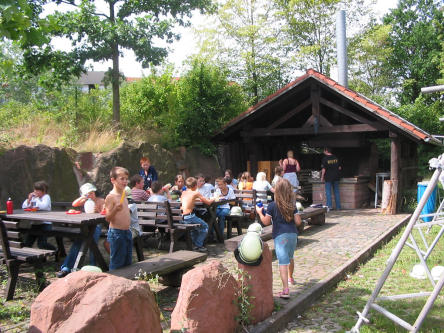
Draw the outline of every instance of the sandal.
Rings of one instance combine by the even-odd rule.
[[[279,297],[285,299],[289,299],[290,297],[289,293],[289,289],[287,288],[286,288],[281,292],[279,292]]]
[[[296,283],[293,277],[292,277],[288,279],[288,283],[292,285],[296,285]]]

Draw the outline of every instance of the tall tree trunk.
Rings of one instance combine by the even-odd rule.
[[[113,62],[112,75],[112,84],[113,104],[113,119],[114,125],[118,126],[120,122],[120,105],[119,82],[119,61],[118,44],[116,43],[112,46],[113,50],[112,54],[113,52],[112,58]]]
[[[115,126],[118,126],[120,122],[120,105],[119,82],[119,55],[118,44],[116,40],[112,45],[112,59],[113,65],[111,79],[112,84],[113,104],[113,122]],[[114,23],[115,21],[114,6],[114,2],[109,2],[110,10],[110,21]]]

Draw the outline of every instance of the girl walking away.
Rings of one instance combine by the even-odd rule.
[[[298,232],[296,227],[301,225],[301,219],[297,212],[295,196],[292,186],[288,180],[282,179],[276,184],[275,193],[275,201],[270,203],[267,208],[266,214],[264,215],[261,208],[256,206],[257,213],[264,225],[270,225],[273,221],[272,236],[274,240],[275,251],[279,264],[279,269],[280,275],[283,285],[283,291],[279,293],[279,297],[284,298],[290,298],[288,283],[295,284],[293,276],[294,266],[294,260],[293,258],[297,242]]]

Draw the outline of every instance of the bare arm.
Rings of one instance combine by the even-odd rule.
[[[321,175],[321,181],[324,181],[325,169],[326,168],[322,168]]]
[[[83,206],[87,199],[87,197],[86,196],[82,196],[73,201],[72,206],[75,207]]]
[[[214,201],[214,199],[208,199],[204,197],[201,193],[197,192],[196,198],[200,199],[203,203],[207,205],[211,205]]]
[[[271,223],[271,216],[267,215],[264,215],[262,211],[262,207],[260,207],[256,206],[256,211],[257,213],[260,218],[261,222],[265,225],[270,225]]]
[[[294,219],[296,226],[300,226],[302,223],[302,222],[301,218],[299,214],[295,214],[294,217]]]
[[[299,162],[296,160],[295,159],[296,165],[296,171],[299,172],[300,172],[301,169],[300,166]]]

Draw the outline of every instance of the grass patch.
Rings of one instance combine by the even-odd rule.
[[[289,332],[300,332],[302,327],[317,327],[315,331],[322,332],[326,329],[336,331],[346,331],[351,329],[357,321],[356,311],[362,311],[386,265],[388,259],[402,234],[403,230],[398,235],[381,249],[376,252],[373,258],[359,268],[354,274],[350,274],[345,281],[340,282],[334,290],[325,295],[310,309],[304,313],[302,318],[289,324]],[[405,246],[402,251],[379,295],[380,296],[410,293],[425,291],[432,291],[433,288],[428,280],[418,280],[410,277],[409,273],[414,265],[419,263],[419,259],[413,250]],[[427,297],[396,301],[381,301],[377,303],[411,324],[413,324],[425,303]],[[421,332],[442,332],[444,325],[444,298],[441,292],[432,309],[429,313],[421,328]],[[405,332],[405,330],[374,310],[369,310],[370,324],[361,326],[361,332]],[[438,243],[427,262],[430,269],[437,265],[443,265],[444,239],[441,239]],[[425,235],[429,245],[439,231],[440,226],[434,226],[429,233]],[[418,245],[422,244],[416,229],[414,235]]]

